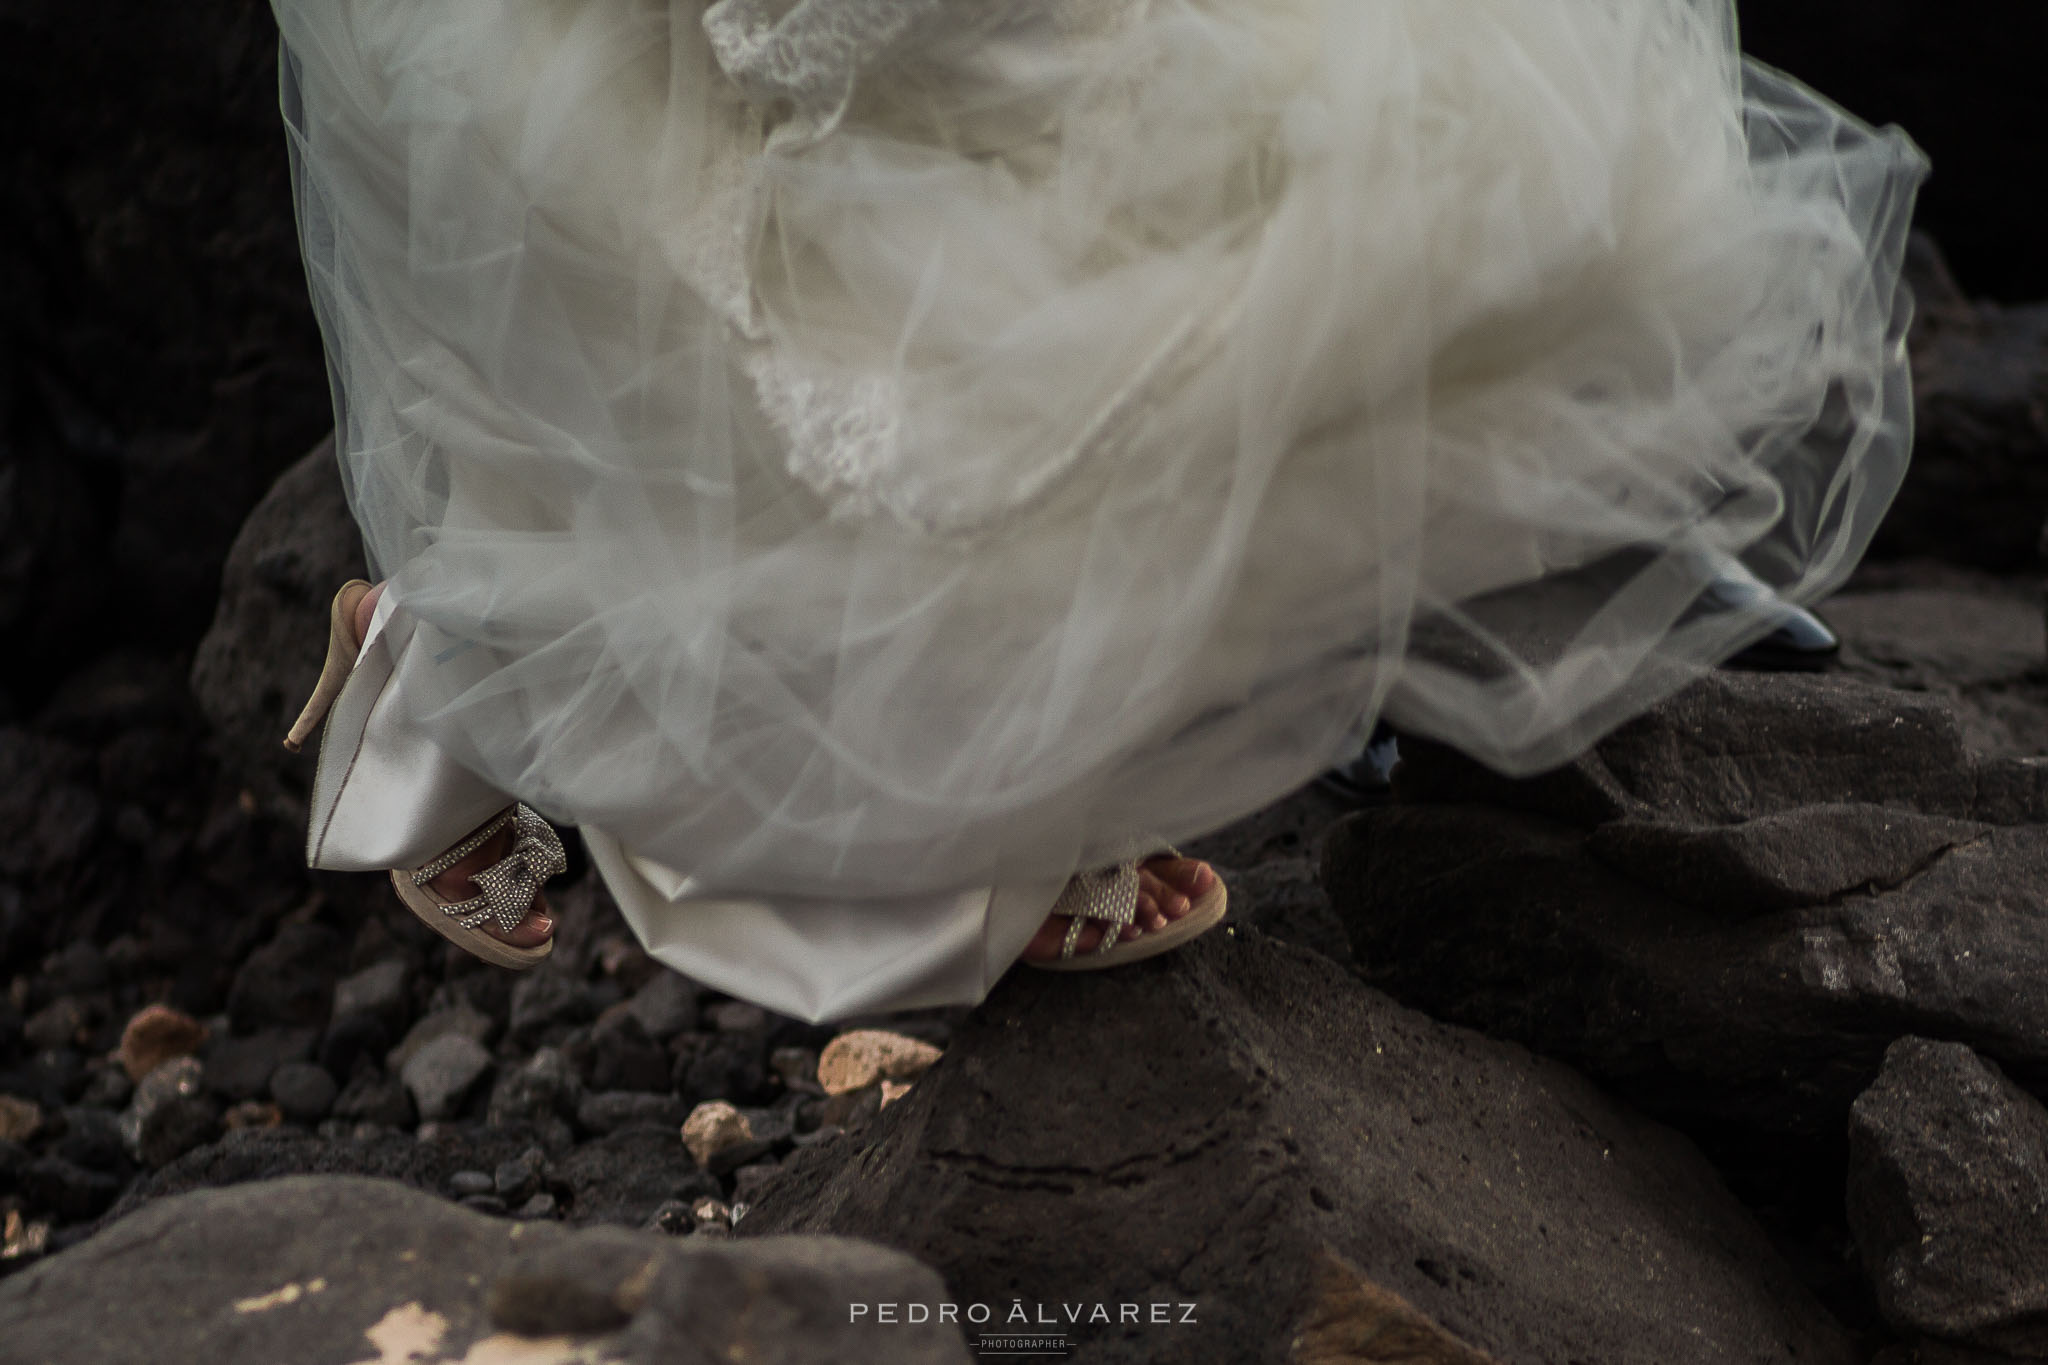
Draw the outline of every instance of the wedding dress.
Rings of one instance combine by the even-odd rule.
[[[343,747],[392,756],[325,775],[318,810],[420,811],[407,837],[336,837],[326,865],[384,867],[453,842],[505,792],[584,830],[636,928],[683,970],[802,1013],[977,996],[1016,953],[1071,871],[1215,827],[1298,787],[1382,715],[1514,773],[1552,766],[1771,627],[1767,609],[1701,610],[1700,590],[1731,563],[1793,602],[1817,599],[1852,569],[1902,477],[1911,435],[1899,261],[1923,158],[1901,133],[1868,128],[1780,73],[1742,60],[1725,0],[718,0],[276,0],[305,260],[343,411],[341,469],[375,569],[392,582]]]

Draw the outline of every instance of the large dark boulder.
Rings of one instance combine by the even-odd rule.
[[[1215,934],[1156,961],[1089,978],[1017,971],[960,1027],[944,1058],[865,1133],[798,1152],[740,1223],[740,1233],[833,1232],[891,1244],[940,1269],[960,1304],[985,1306],[987,1333],[1023,1326],[1072,1341],[1074,1361],[1496,1360],[1504,1362],[1850,1361],[1840,1329],[1799,1289],[1754,1225],[1682,1138],[1619,1107],[1567,1068],[1403,1009],[1319,955],[1248,932]],[[1373,1339],[1425,1344],[1435,1354],[1358,1354]]]
[[[2027,571],[2039,561],[2041,526],[2048,509],[2048,349],[2048,303],[2006,305],[1965,299],[1929,239],[1917,238],[1913,246],[1921,268],[1914,274],[1919,309],[1910,335],[1915,405],[1915,445],[1905,481],[1872,546],[1878,556],[1925,556],[2001,571]]]
[[[362,542],[348,511],[330,436],[288,469],[268,491],[242,526],[228,555],[213,623],[201,642],[192,672],[192,688],[213,728],[215,743],[229,771],[270,801],[297,815],[312,777],[312,754],[292,755],[280,743],[317,679],[328,643],[328,603],[344,581],[365,576]]]
[[[549,1365],[605,1360],[623,1365],[672,1365],[747,1360],[809,1365],[885,1359],[905,1365],[964,1365],[969,1358],[956,1327],[938,1323],[882,1325],[853,1318],[849,1304],[940,1303],[946,1291],[935,1274],[898,1253],[841,1239],[791,1238],[744,1244],[676,1239],[610,1228],[579,1232],[483,1217],[389,1182],[341,1177],[303,1177],[165,1200],[0,1284],[0,1358],[44,1365],[149,1365],[203,1361],[213,1365],[350,1365],[365,1361],[513,1361]],[[89,1311],[118,1296],[119,1312]]]
[[[1846,680],[1719,674],[1617,732],[1578,763],[1530,782],[1506,782],[1437,747],[1411,743],[1398,779],[1405,801],[1356,817],[1331,835],[1325,876],[1366,978],[1415,1006],[1568,1060],[1695,1133],[1748,1133],[1755,1153],[1783,1159],[1787,1137],[1810,1152],[1838,1150],[1850,1102],[1872,1079],[1891,1040],[1910,1032],[1965,1040],[2027,1078],[2048,1079],[2048,907],[2037,894],[2048,874],[2044,764],[1970,751],[1954,712],[1940,700]]]
[[[1821,608],[1846,641],[1840,669],[1848,675],[1939,701],[1955,710],[1966,749],[1991,755],[2036,755],[2048,752],[2048,690],[2042,687],[2043,664],[2048,662],[2048,642],[2040,590],[2026,578],[2004,579],[1919,564],[1910,575],[1889,567],[1865,570],[1865,580],[1887,575],[1897,581],[1838,596]]]
[[[1961,1044],[1904,1038],[1889,1048],[1878,1081],[1855,1102],[1851,1119],[1848,1212],[1867,1271],[1887,1319],[1902,1332],[2040,1359],[2048,1352],[2048,1110]]]

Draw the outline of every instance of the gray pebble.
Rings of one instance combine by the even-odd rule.
[[[400,1078],[413,1099],[423,1121],[447,1120],[459,1114],[467,1100],[493,1069],[491,1054],[467,1035],[450,1031],[428,1042],[405,1063]]]
[[[671,1199],[658,1206],[643,1226],[643,1230],[658,1232],[673,1236],[687,1234],[694,1229],[696,1221],[689,1205],[682,1200]]]
[[[335,1103],[338,1089],[332,1077],[320,1066],[305,1062],[289,1062],[278,1067],[271,1077],[269,1087],[271,1096],[287,1119],[297,1123],[311,1125],[326,1117]]]
[[[500,1164],[494,1174],[495,1192],[511,1206],[523,1203],[538,1190],[546,1157],[539,1148],[530,1148],[519,1156]]]
[[[728,1001],[710,1007],[704,1011],[704,1016],[717,1031],[728,1033],[763,1031],[767,1025],[767,1013],[760,1007],[743,1001]]]
[[[491,1175],[481,1171],[463,1170],[455,1173],[448,1181],[449,1191],[459,1198],[495,1194],[495,1183]]]

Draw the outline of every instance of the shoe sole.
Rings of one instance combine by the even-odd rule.
[[[456,946],[490,964],[514,970],[529,970],[552,954],[556,942],[553,936],[534,948],[522,948],[502,941],[480,929],[464,928],[444,910],[446,902],[427,887],[412,883],[409,872],[395,869],[389,873],[393,887],[401,902],[432,930]]]

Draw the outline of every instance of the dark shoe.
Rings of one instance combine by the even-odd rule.
[[[1360,754],[1324,773],[1316,781],[1318,789],[1349,804],[1363,806],[1382,804],[1392,797],[1392,773],[1399,760],[1398,739],[1385,722],[1377,723]]]
[[[1821,671],[1839,656],[1841,643],[1839,637],[1818,615],[1787,603],[1785,618],[1773,632],[1727,661],[1727,667],[1760,671]]]
[[[1761,605],[1774,614],[1778,622],[1772,632],[1727,660],[1725,666],[1756,671],[1821,671],[1840,654],[1841,638],[1815,613],[1779,598],[1768,586],[1750,576],[1745,570],[1731,568],[1717,575],[1702,594],[1698,605],[1704,610],[1754,609]]]

